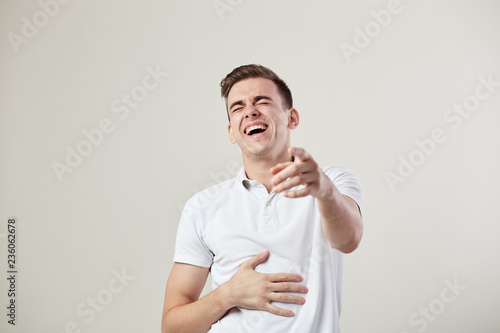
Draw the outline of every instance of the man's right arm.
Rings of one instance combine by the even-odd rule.
[[[267,260],[269,254],[267,251],[255,256],[243,263],[231,279],[200,299],[198,299],[205,284],[210,269],[186,264],[175,263],[167,283],[162,321],[162,333],[176,332],[203,333],[208,332],[213,324],[225,315],[228,310],[235,306],[249,309],[264,310],[277,315],[292,317],[294,312],[277,307],[270,303],[274,301],[285,303],[304,304],[305,298],[284,293],[286,292],[307,293],[307,287],[298,283],[302,281],[301,275],[290,273],[281,273],[267,274],[259,273],[254,270],[257,265]]]
[[[181,263],[174,263],[166,288],[162,322],[162,333],[179,332],[208,332],[212,324],[221,318],[228,310],[223,303],[217,289],[207,295],[201,299],[198,299],[205,284],[210,269]]]

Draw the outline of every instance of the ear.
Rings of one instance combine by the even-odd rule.
[[[228,125],[228,132],[229,138],[231,143],[234,144],[236,143],[236,140],[234,136],[232,128],[230,122]]]
[[[288,128],[293,130],[294,129],[298,127],[299,123],[299,115],[298,111],[294,108],[290,108],[290,113],[288,121]]]

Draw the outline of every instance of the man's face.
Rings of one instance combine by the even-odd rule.
[[[251,78],[238,82],[233,86],[228,95],[227,104],[230,122],[228,126],[229,138],[232,143],[238,143],[242,153],[248,157],[253,157],[278,156],[288,149],[290,142],[290,129],[294,129],[298,124],[299,120],[298,113],[295,109],[291,108],[287,110],[283,109],[281,96],[275,83],[270,80],[262,78]]]

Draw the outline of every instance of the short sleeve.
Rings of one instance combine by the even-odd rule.
[[[351,171],[343,167],[326,167],[322,169],[324,173],[329,177],[340,192],[345,195],[348,196],[356,202],[361,211],[362,210],[363,200],[362,188],[358,179]]]
[[[177,232],[174,257],[174,262],[189,264],[208,268],[211,267],[213,260],[213,253],[208,248],[203,240],[203,232],[204,228],[202,215],[201,212],[194,207],[190,199],[186,204],[182,213]]]

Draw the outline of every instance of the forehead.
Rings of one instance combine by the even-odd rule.
[[[240,100],[251,99],[256,96],[266,96],[272,98],[276,102],[280,102],[280,97],[278,89],[275,83],[269,79],[261,78],[251,78],[240,81],[233,85],[228,95],[228,103],[229,105],[233,102]]]

